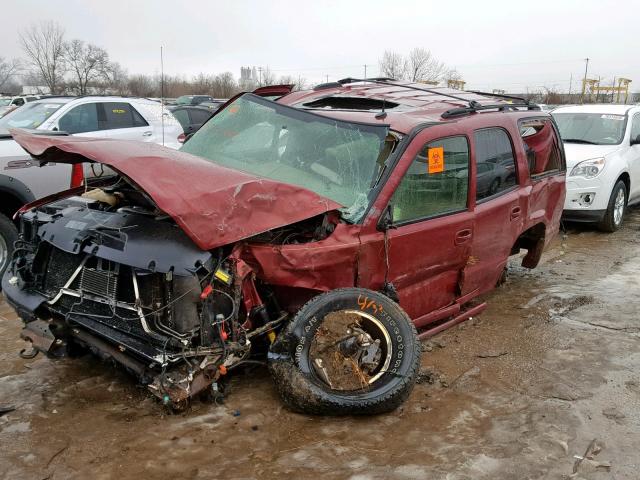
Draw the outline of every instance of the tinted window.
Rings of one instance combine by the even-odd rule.
[[[466,137],[456,136],[430,142],[423,147],[413,161],[395,192],[392,198],[393,216],[395,223],[421,219],[464,210],[467,205],[469,154],[468,143]]]
[[[531,177],[551,172],[557,172],[564,169],[562,159],[555,132],[552,123],[549,119],[527,119],[519,122],[520,132],[526,153],[529,172]]]
[[[191,122],[187,111],[183,109],[178,109],[173,111],[172,112],[173,116],[176,118],[183,128],[183,129],[187,128],[190,124]]]
[[[72,134],[96,131],[100,130],[99,125],[97,108],[95,103],[90,103],[77,106],[73,108],[62,116],[58,123],[59,130]]]
[[[23,98],[15,98],[12,103],[13,105],[22,106],[25,102]]]
[[[147,126],[148,124],[134,108],[129,103],[119,102],[109,102],[101,104],[104,110],[104,123],[102,129],[106,130],[111,129],[131,128],[138,127]]]
[[[201,110],[194,110],[196,109],[190,111],[191,119],[192,123],[200,125],[207,121],[211,116],[213,112]]]
[[[640,113],[633,115],[633,118],[630,138],[633,142],[633,140],[640,142]]]
[[[501,128],[490,128],[476,131],[474,135],[475,141],[477,171],[476,178],[476,199],[481,200],[509,189],[516,184],[516,170],[513,150],[509,135]]]

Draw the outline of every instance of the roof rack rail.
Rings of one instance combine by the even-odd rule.
[[[313,87],[313,91],[328,89],[334,88],[338,88],[342,87],[342,84],[338,82],[327,82],[329,83],[325,83],[319,84]]]
[[[504,112],[512,110],[518,110],[518,108],[525,108],[528,110],[540,110],[539,106],[535,104],[531,104],[527,102],[523,102],[521,103],[502,104],[482,105],[450,109],[444,112],[441,117],[446,119],[468,114],[475,113],[482,110],[498,109],[498,111]]]
[[[479,104],[474,100],[466,99],[462,97],[441,92],[436,90],[425,88],[416,87],[412,85],[394,83],[396,80],[383,77],[381,78],[369,78],[363,79],[351,78],[349,77],[337,82],[343,84],[341,83],[365,82],[402,87],[408,89],[430,93],[458,100],[467,103],[471,108]]]
[[[532,103],[530,101],[522,97],[510,95],[494,93],[491,93],[482,91],[472,90],[468,90],[468,92],[477,94],[482,95],[494,97],[498,98],[502,98],[512,100],[517,100],[528,104]]]
[[[372,82],[397,81],[396,79],[389,77],[374,77],[363,79],[359,79],[351,77],[349,77],[336,81],[342,85],[350,83],[361,82]]]

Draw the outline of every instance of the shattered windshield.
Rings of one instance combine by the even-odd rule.
[[[215,163],[259,176],[300,186],[333,200],[343,205],[342,215],[345,220],[356,222],[362,217],[369,203],[369,194],[384,165],[384,146],[388,128],[384,126],[350,123],[321,116],[278,104],[250,94],[246,94],[237,99],[209,121],[182,147],[182,151],[197,155]]]

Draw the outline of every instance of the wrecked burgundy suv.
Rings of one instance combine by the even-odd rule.
[[[265,355],[280,395],[291,409],[312,413],[377,413],[392,410],[408,397],[419,369],[420,339],[481,312],[486,304],[472,300],[495,287],[510,256],[526,248],[523,266],[533,268],[558,228],[564,199],[564,154],[552,117],[525,103],[512,103],[482,95],[383,79],[347,80],[284,96],[275,103],[251,94],[240,95],[223,107],[177,152],[150,144],[99,139],[32,136],[16,130],[13,137],[40,162],[101,162],[117,174],[29,205],[19,211],[20,236],[2,285],[6,297],[26,324],[21,337],[52,357],[86,350],[124,365],[166,403],[178,407],[198,393],[209,391],[232,369]]]

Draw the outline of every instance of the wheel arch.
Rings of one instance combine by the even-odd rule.
[[[522,248],[528,251],[522,261],[522,266],[530,269],[534,268],[538,265],[544,249],[547,228],[545,223],[539,222],[521,233],[514,244],[511,253],[513,255],[519,253]]]
[[[22,181],[10,176],[0,174],[0,213],[10,218],[12,218],[15,212],[24,205],[35,200],[36,198],[32,191]]]

